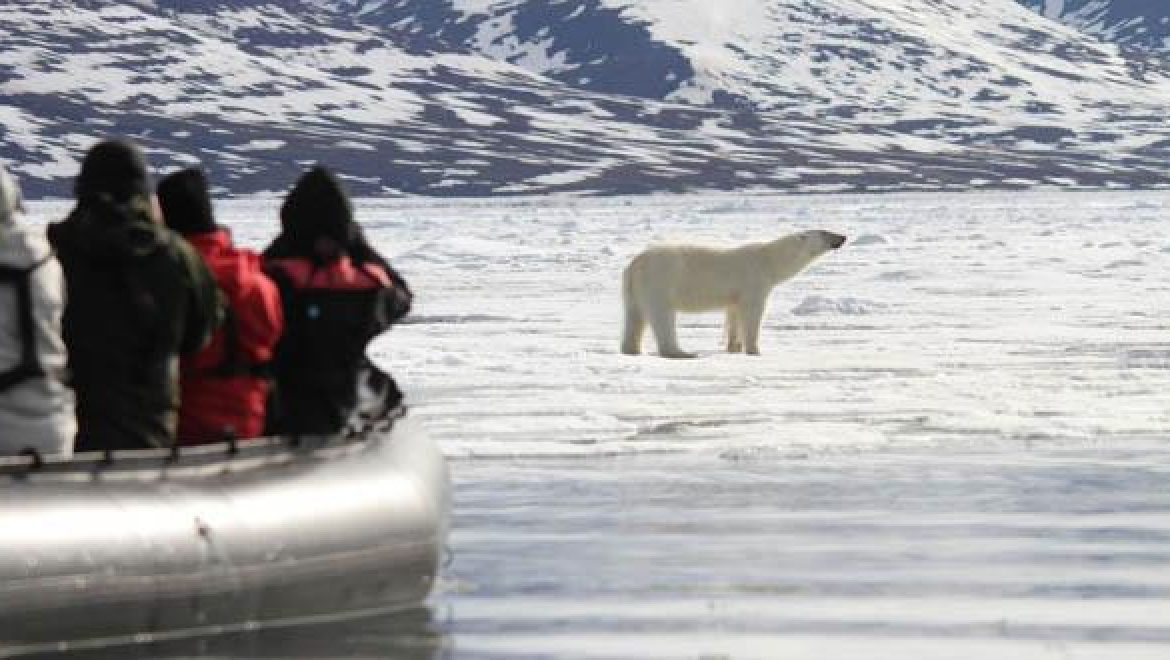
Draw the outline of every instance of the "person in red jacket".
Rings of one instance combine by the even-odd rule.
[[[265,427],[271,379],[271,362],[285,323],[278,286],[263,272],[262,259],[254,252],[233,246],[229,231],[215,224],[206,176],[200,168],[189,168],[172,174],[159,181],[157,195],[167,226],[182,235],[206,261],[227,303],[226,320],[203,351],[182,358],[180,366],[181,401],[177,436],[180,444],[189,445],[220,441],[228,437],[249,438],[262,435]]]
[[[330,436],[342,433],[359,433],[396,410],[402,395],[392,379],[369,360],[365,351],[369,342],[409,312],[412,296],[410,289],[384,258],[371,247],[353,216],[352,205],[337,179],[327,168],[317,165],[301,176],[280,207],[281,233],[264,252],[266,267],[281,288],[287,326],[275,361],[276,389],[276,431],[293,436]]]

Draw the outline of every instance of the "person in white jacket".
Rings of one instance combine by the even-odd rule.
[[[71,454],[77,429],[73,391],[67,386],[66,348],[61,335],[61,323],[65,305],[65,288],[63,272],[42,232],[20,224],[24,209],[19,185],[11,174],[0,164],[0,455],[16,454],[30,448],[42,454]]]

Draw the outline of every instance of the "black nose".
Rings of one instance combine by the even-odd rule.
[[[834,249],[841,247],[846,241],[846,237],[843,235],[831,233],[830,236],[830,246]]]

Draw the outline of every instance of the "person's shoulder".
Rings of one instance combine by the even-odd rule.
[[[225,244],[211,254],[203,253],[205,260],[221,287],[227,291],[249,291],[255,287],[269,287],[274,289],[276,286],[267,271],[268,265],[260,255],[251,249]]]
[[[233,244],[229,244],[224,250],[225,255],[241,264],[249,270],[262,270],[265,264],[265,258],[258,252],[252,249]]]
[[[15,267],[27,267],[44,260],[50,256],[51,252],[50,244],[43,231],[20,225],[9,225],[0,230],[0,234],[3,238],[0,242],[0,263]]]
[[[153,252],[154,260],[160,267],[175,270],[186,280],[199,277],[209,271],[206,263],[198,251],[179,234],[165,227],[153,226],[153,230],[158,248]],[[164,262],[168,266],[161,266]]]
[[[172,258],[186,261],[195,258],[202,259],[197,249],[178,233],[166,227],[152,226],[159,244],[163,248],[163,252]]]

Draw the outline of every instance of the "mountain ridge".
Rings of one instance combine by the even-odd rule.
[[[1140,51],[1159,53],[1164,55],[1170,53],[1170,6],[1159,6],[1146,0],[1018,0],[1021,4],[1034,10],[1049,18],[1059,21],[1106,41]]]
[[[323,161],[341,170],[355,194],[464,196],[561,193],[608,194],[713,190],[868,191],[1008,187],[1169,187],[1170,130],[1163,126],[1170,69],[1163,60],[1095,39],[1010,0],[945,1],[849,0],[704,3],[700,0],[593,0],[563,5],[505,0],[288,0],[140,0],[137,4],[14,0],[0,7],[0,29],[13,36],[0,44],[0,156],[19,173],[31,196],[67,196],[83,150],[102,133],[128,134],[143,142],[160,171],[200,161],[223,194],[279,193],[308,162]]]

